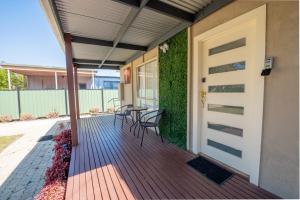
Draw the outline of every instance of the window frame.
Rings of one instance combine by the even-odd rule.
[[[117,81],[113,80],[115,81],[107,80],[103,80],[103,87],[101,88],[106,89],[112,89],[110,90],[115,89],[119,88],[117,86],[120,82],[121,81]],[[112,84],[109,86],[113,86],[111,87],[106,87],[105,84],[107,83]],[[116,87],[114,87],[113,88],[114,84],[116,84]]]
[[[88,83],[79,83],[78,85],[79,89],[88,89],[87,84]],[[84,88],[81,87],[84,86]]]
[[[136,78],[135,84],[136,82],[135,91],[136,92],[135,99],[135,104],[138,105],[139,105],[139,100],[142,100],[146,102],[149,101],[157,102],[156,103],[155,105],[159,106],[159,64],[158,59],[156,56],[155,58],[147,60],[147,61],[140,64],[135,67],[135,80]],[[155,62],[156,66],[156,71],[157,81],[156,86],[157,84],[157,89],[156,87],[157,93],[156,98],[148,98],[146,92],[144,97],[140,97],[139,94],[139,88],[140,90],[139,84],[138,71],[140,67],[144,67],[145,73],[146,74],[146,65],[153,62]],[[143,83],[145,87],[145,90],[147,87],[147,79],[145,74],[145,77]],[[154,94],[153,92],[153,96],[155,96]]]

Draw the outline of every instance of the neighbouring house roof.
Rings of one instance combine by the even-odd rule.
[[[43,66],[31,65],[12,64],[8,64],[4,63],[6,64],[1,64],[0,66],[5,69],[10,69],[10,71],[20,74],[26,75],[45,76],[54,76],[55,72],[60,76],[66,76],[66,68],[60,67]],[[78,69],[78,76],[86,76],[90,77],[93,73],[95,75],[97,71],[95,70],[82,69]]]
[[[187,27],[209,15],[233,1],[234,0],[98,0],[80,1],[58,0],[40,0],[42,6],[46,14],[54,32],[61,46],[64,51],[64,34],[67,33],[71,34],[72,46],[74,61],[80,68],[110,69],[119,69],[120,66],[132,61]]]

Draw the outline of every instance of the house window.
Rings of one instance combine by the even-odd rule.
[[[103,88],[106,89],[117,89],[119,84],[119,81],[104,81],[103,84]]]
[[[153,61],[137,67],[137,105],[142,106],[154,107],[158,107],[158,71],[157,60]]]
[[[86,83],[79,83],[79,89],[87,89],[87,87]]]

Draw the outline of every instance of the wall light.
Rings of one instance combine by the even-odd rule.
[[[169,49],[169,45],[166,43],[162,44],[159,48],[160,48],[160,51],[161,49],[163,53],[166,53]]]

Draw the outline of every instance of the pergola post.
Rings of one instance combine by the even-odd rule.
[[[72,136],[72,145],[75,146],[78,144],[77,130],[76,107],[75,96],[74,77],[74,71],[72,54],[71,35],[67,33],[65,35],[64,33],[65,46],[66,60],[67,76],[69,103],[70,120],[71,124]]]
[[[80,113],[79,104],[78,85],[78,77],[77,68],[78,67],[74,66],[74,80],[75,90],[75,94],[76,110],[76,115],[77,119],[80,119]]]
[[[7,73],[8,83],[8,89],[11,90],[12,89],[11,82],[10,69],[7,69]]]
[[[92,70],[92,89],[95,89],[95,81],[94,72]]]
[[[55,72],[54,76],[55,74],[55,88],[57,91],[58,87],[58,81],[57,72]]]

